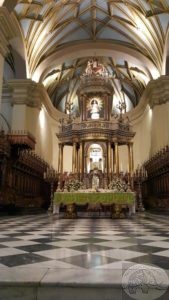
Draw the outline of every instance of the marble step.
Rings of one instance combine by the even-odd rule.
[[[156,280],[156,284],[152,284],[152,275],[149,282],[148,277],[141,279],[137,269],[132,271],[131,273],[125,273],[129,270],[116,269],[112,270],[76,269],[57,269],[37,268],[36,272],[30,267],[20,267],[18,268],[12,268],[9,277],[9,269],[1,268],[0,281],[0,300],[118,300],[125,300],[138,299],[151,300],[159,298],[163,300],[169,300],[168,280],[168,276],[164,276],[160,281]],[[146,276],[152,272],[155,272],[153,270],[149,271]],[[136,280],[134,279],[139,279],[140,281]]]

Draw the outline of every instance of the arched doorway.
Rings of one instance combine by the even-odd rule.
[[[94,170],[98,170],[103,171],[103,159],[104,155],[103,153],[103,149],[101,145],[97,143],[93,143],[89,145],[87,153],[87,172],[89,173]]]

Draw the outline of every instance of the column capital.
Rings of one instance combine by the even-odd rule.
[[[12,17],[8,11],[5,7],[0,7],[0,44],[0,53],[5,57],[9,52],[9,47],[8,49],[10,39],[14,38],[17,34],[17,31],[16,26],[13,21],[12,18]]]
[[[10,98],[12,99],[11,102],[12,105],[27,105],[27,106],[40,109],[42,104],[41,94],[39,88],[39,84],[35,82],[30,79],[16,79],[8,81],[7,86],[8,88],[11,92],[12,97]]]
[[[155,80],[151,81],[151,85],[149,87],[149,104],[151,109],[152,109],[156,106],[164,104],[168,102],[169,102],[169,76],[164,76],[164,75]]]

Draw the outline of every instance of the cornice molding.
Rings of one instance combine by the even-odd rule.
[[[2,102],[6,103],[10,103],[12,105],[25,105],[29,107],[40,109],[41,109],[42,105],[44,105],[48,113],[54,120],[58,122],[60,118],[61,119],[63,118],[65,119],[69,117],[63,113],[59,111],[53,106],[45,88],[43,84],[34,82],[30,79],[21,80],[19,79],[15,79],[7,82],[8,83],[3,84],[2,101]]]
[[[8,81],[7,86],[8,88],[11,92],[11,97],[10,101],[11,105],[24,105],[40,109],[41,107],[41,101],[39,96],[37,92],[37,84],[33,82],[29,79],[25,79],[27,80],[14,80]]]
[[[129,111],[126,115],[132,123],[135,123],[139,118],[143,116],[148,104],[152,110],[155,106],[167,103],[169,100],[169,76],[162,76],[155,80],[151,80],[148,84],[141,98],[139,103],[133,110]]]
[[[153,81],[151,85],[151,94],[149,100],[149,104],[151,109],[152,107],[152,110],[155,106],[164,104],[168,102],[169,100],[169,76],[162,76],[158,79]]]
[[[8,11],[5,7],[0,7],[0,52],[4,57],[8,54],[9,50],[8,47],[10,43],[10,39],[14,38],[17,34],[17,30],[15,25],[13,23],[12,18]]]
[[[23,104],[31,107],[40,109],[43,104],[51,118],[58,122],[60,118],[61,119],[67,119],[69,116],[57,110],[53,105],[43,84],[34,82],[30,79],[22,80],[15,80],[17,79],[6,82],[3,86],[2,102],[9,102],[13,105],[21,105]],[[136,108],[125,114],[126,118],[127,116],[132,124],[132,125],[139,120],[143,116],[146,111],[148,104],[152,109],[156,106],[169,102],[169,76],[162,76],[156,80],[151,80],[147,86],[143,94],[139,103]]]

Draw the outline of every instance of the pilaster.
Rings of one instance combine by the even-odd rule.
[[[0,7],[0,52],[4,58],[9,52],[9,48],[8,47],[10,43],[10,40],[13,38],[17,35],[17,30],[14,24],[13,23],[12,18],[8,11],[5,7]]]
[[[41,108],[41,96],[39,90],[39,85],[31,80],[30,79],[26,79],[24,80],[14,80],[8,81],[8,86],[12,93],[11,104],[14,105],[24,105],[35,108]]]

